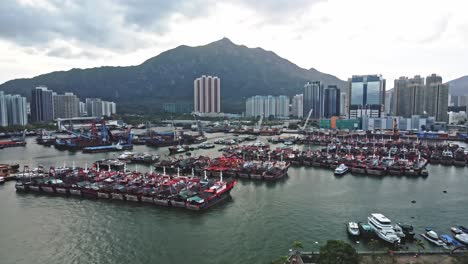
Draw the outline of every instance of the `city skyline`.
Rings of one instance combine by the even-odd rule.
[[[403,71],[411,75],[438,72],[449,81],[467,74],[468,54],[463,50],[468,37],[468,19],[463,13],[467,6],[467,2],[454,0],[449,4],[437,1],[383,1],[378,3],[368,0],[350,1],[305,1],[285,2],[262,1],[251,3],[244,1],[230,1],[212,4],[209,10],[200,11],[197,7],[202,2],[186,3],[174,1],[156,6],[142,2],[131,5],[109,1],[101,1],[97,9],[114,10],[104,16],[96,12],[89,12],[88,2],[75,3],[73,8],[67,4],[45,1],[8,1],[0,6],[1,10],[12,15],[2,18],[3,29],[0,33],[0,49],[4,55],[0,63],[0,83],[16,78],[31,77],[52,71],[94,67],[106,65],[114,66],[135,65],[168,49],[181,45],[198,46],[226,36],[235,42],[250,47],[261,47],[272,51],[304,68],[314,68],[337,76],[343,80],[354,73],[380,72],[388,79],[397,79]],[[217,26],[201,35],[195,30],[211,24]],[[405,19],[398,20],[392,19],[396,12],[400,17],[412,19],[413,23],[407,24]],[[374,41],[362,41],[369,36],[376,36],[379,45],[373,45]],[[79,19],[94,18],[99,22],[91,25]],[[398,58],[405,58],[405,64],[396,63]],[[365,11],[383,9],[387,12],[367,12]],[[427,63],[426,54],[431,54],[431,63]],[[366,16],[354,16],[358,12],[366,12]],[[143,10],[141,15],[136,16],[136,10]],[[19,25],[15,19],[26,21]],[[54,28],[54,24],[68,24]],[[316,39],[327,39],[318,43]],[[309,16],[310,12],[319,15]],[[430,13],[439,15],[426,16]]]

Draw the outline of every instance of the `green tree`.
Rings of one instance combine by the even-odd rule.
[[[287,256],[281,256],[271,262],[271,264],[284,264],[288,263],[289,257]]]
[[[420,254],[421,249],[425,249],[425,245],[423,241],[422,240],[418,240],[416,243],[416,244],[418,248],[418,254]]]
[[[368,245],[370,248],[372,252],[372,256],[374,259],[375,255],[375,252],[377,248],[379,243],[378,242],[377,240],[373,239],[371,239],[368,243]]]
[[[340,240],[329,240],[326,244],[320,248],[320,252],[318,262],[320,264],[359,264],[359,257],[355,249],[351,245]]]
[[[303,249],[303,245],[301,241],[294,241],[292,245],[292,249],[295,251],[298,251],[299,249]]]

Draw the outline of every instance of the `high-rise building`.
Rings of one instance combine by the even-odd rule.
[[[425,88],[424,84],[424,80],[421,76],[417,75],[413,78],[401,77],[394,81],[394,87],[393,104],[394,114],[397,116],[402,116],[408,118],[414,115],[422,114],[422,108],[420,104],[422,104],[424,90]]]
[[[87,114],[86,103],[80,101],[79,104],[79,110],[80,116],[87,116]]]
[[[257,96],[259,95],[248,98],[246,101],[246,116],[251,117],[255,117],[259,116],[270,117],[270,116],[277,117],[285,117],[289,116],[289,97],[285,96]]]
[[[8,126],[12,126],[16,125],[23,126],[27,125],[28,121],[27,114],[27,103],[26,98],[19,95],[6,95],[6,99],[8,118]]]
[[[354,119],[364,116],[373,117],[383,117],[385,100],[385,79],[380,75],[356,75],[349,79],[348,80],[348,86],[347,99],[348,103],[347,110],[349,118]]]
[[[280,117],[288,117],[289,115],[289,105],[290,101],[289,97],[284,95],[281,95],[277,97],[276,102],[276,111],[275,116]]]
[[[442,77],[432,74],[426,78],[426,86],[424,90],[424,113],[430,116],[434,116],[436,119],[436,121],[448,122],[448,98],[449,88],[448,84],[442,84]]]
[[[54,117],[53,108],[53,102],[52,95],[53,91],[47,89],[47,87],[41,86],[32,90],[31,103],[31,118],[32,122],[45,122],[52,121]]]
[[[105,116],[110,117],[114,114],[116,113],[116,104],[114,102],[102,101],[102,115]]]
[[[5,94],[0,90],[0,126],[12,126],[16,125],[23,126],[27,125],[28,121],[27,114],[27,103],[26,98],[19,95],[11,95]]]
[[[318,81],[313,82],[307,82],[304,86],[303,109],[304,116],[308,114],[312,108],[312,113],[310,117],[313,119],[318,119],[322,117],[324,110],[323,106],[324,96],[324,85]]]
[[[221,112],[220,91],[220,79],[215,76],[210,76],[202,75],[201,77],[194,80],[194,111],[201,113],[217,113]]]
[[[347,94],[345,93],[341,93],[340,96],[340,115],[342,116],[346,116],[347,114]]]
[[[292,98],[291,111],[291,115],[295,117],[302,118],[303,116],[303,94],[297,94]]]
[[[80,115],[80,102],[78,97],[72,93],[66,93],[62,95],[53,95],[54,117],[54,119],[61,118],[68,118],[79,117]]]
[[[340,114],[340,102],[341,96],[340,89],[335,85],[328,85],[326,89],[324,91],[324,111],[323,116],[327,118],[331,118],[333,116],[339,116]]]
[[[3,91],[0,91],[0,125],[1,127],[5,127],[8,126],[8,117],[6,99]]]
[[[103,109],[102,104],[102,100],[99,98],[86,98],[85,101],[86,105],[87,115],[91,117],[102,117],[103,115],[102,111]]]

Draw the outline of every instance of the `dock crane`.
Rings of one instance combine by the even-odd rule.
[[[204,134],[202,126],[201,121],[198,119],[196,114],[193,114],[194,118],[196,122],[197,127],[199,134],[199,136],[204,138]]]
[[[256,127],[259,131],[261,128],[262,124],[264,116],[265,115],[261,115],[260,119],[257,124],[257,127]]]
[[[302,131],[306,131],[305,130],[310,119],[312,112],[313,114],[313,109],[310,109],[310,110],[308,114],[307,118],[302,128],[301,129]]]

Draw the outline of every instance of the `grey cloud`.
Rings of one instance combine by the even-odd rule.
[[[57,0],[46,0],[48,4],[58,10],[52,10],[36,6],[24,5],[14,0],[2,0],[0,7],[0,38],[8,40],[25,47],[33,46],[37,47],[48,48],[48,43],[56,39],[74,42],[114,50],[131,50],[152,44],[147,41],[145,34],[164,34],[167,29],[167,19],[174,13],[180,13],[191,17],[201,13],[196,11],[194,3],[188,4],[182,0],[159,0],[155,1],[147,0],[98,0],[63,1]]]
[[[328,0],[258,0],[254,1],[248,0],[235,0],[234,2],[240,3],[253,9],[258,12],[262,13],[267,16],[278,19],[278,18],[282,17],[284,18],[292,14],[297,13],[302,13],[305,7],[313,5],[321,2],[325,2]]]
[[[55,40],[64,41],[79,48],[85,47],[106,49],[114,52],[131,51],[157,44],[155,40],[157,35],[163,35],[170,30],[168,21],[173,14],[180,14],[188,18],[194,18],[208,14],[217,2],[213,0],[84,0],[43,0],[50,8],[45,8],[35,5],[28,5],[22,4],[17,0],[0,0],[0,38],[14,43],[27,49],[33,47],[35,51],[45,53],[51,56],[76,56],[64,48],[52,47]],[[259,0],[255,1],[245,0],[229,0],[235,4],[241,4],[264,16],[264,23],[279,23],[282,19],[294,17],[297,12],[301,12],[305,7],[325,0]]]
[[[64,46],[59,46],[57,47],[51,48],[47,50],[46,55],[51,57],[68,58],[86,58],[90,59],[92,58],[103,57],[103,55],[96,52],[91,51],[87,50],[73,51],[70,47]]]
[[[443,33],[444,34],[448,27],[449,21],[451,17],[450,15],[447,15],[443,17],[435,27],[433,33],[429,36],[421,40],[420,43],[428,43],[433,42],[437,40],[442,37]]]

